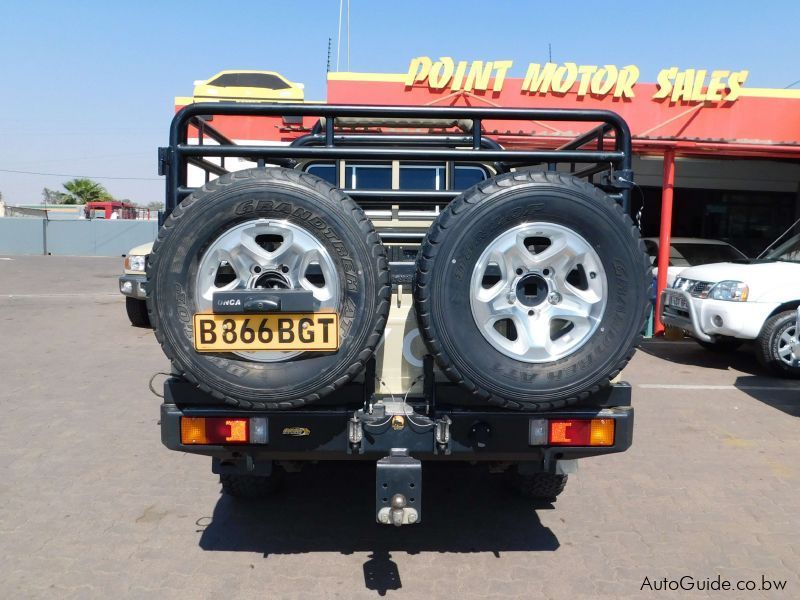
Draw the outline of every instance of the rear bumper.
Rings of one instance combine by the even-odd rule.
[[[144,300],[146,297],[146,276],[144,275],[124,274],[119,279],[119,287],[120,291],[123,295],[137,299]]]
[[[634,411],[631,406],[584,408],[547,412],[521,412],[496,409],[467,409],[449,408],[436,410],[434,416],[437,421],[450,420],[447,442],[443,445],[434,428],[417,427],[412,418],[406,420],[406,426],[399,430],[389,426],[366,429],[358,444],[352,444],[351,429],[355,412],[352,408],[323,408],[288,411],[240,411],[222,406],[179,406],[167,400],[161,407],[161,442],[171,450],[210,456],[223,462],[246,463],[252,467],[273,460],[299,461],[318,460],[375,460],[388,455],[393,448],[406,448],[410,456],[423,460],[498,461],[539,463],[542,470],[553,470],[558,461],[622,452],[631,447]],[[259,417],[267,420],[267,443],[232,445],[188,445],[181,443],[181,421],[182,417]],[[615,423],[614,443],[610,446],[579,446],[535,445],[531,443],[531,421],[545,419],[589,419],[594,418],[613,419]],[[629,397],[630,387],[624,384],[620,393]]]

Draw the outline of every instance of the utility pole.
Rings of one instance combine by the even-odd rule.
[[[350,70],[350,0],[347,0],[347,67],[348,73]]]
[[[340,70],[341,41],[342,20],[343,0],[339,0],[339,17],[338,22],[337,45],[337,52],[336,71],[339,72]]]

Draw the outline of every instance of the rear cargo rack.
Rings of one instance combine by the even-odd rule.
[[[630,209],[630,189],[633,179],[631,167],[631,134],[625,121],[614,112],[602,110],[442,107],[265,104],[222,102],[190,104],[176,114],[171,124],[169,146],[159,149],[159,174],[166,175],[165,217],[196,188],[188,186],[188,166],[192,165],[205,171],[205,180],[228,173],[225,162],[229,157],[255,161],[260,167],[267,164],[294,167],[298,160],[323,160],[335,164],[337,181],[341,181],[342,160],[389,160],[445,162],[450,170],[454,163],[493,164],[499,174],[513,169],[545,165],[548,170],[557,171],[558,165],[569,164],[567,172],[589,180],[622,204],[627,213]],[[594,123],[595,127],[554,148],[514,150],[504,149],[482,130],[487,121],[567,122],[571,124]],[[288,145],[265,145],[238,144],[208,122],[216,116],[283,117],[285,122],[296,122],[306,117],[319,119],[311,130]],[[344,188],[345,192],[358,201],[384,202],[388,209],[394,201],[445,203],[461,193],[453,189],[422,191],[396,190],[360,190]],[[431,133],[395,133],[403,125],[413,128],[429,128]],[[197,143],[189,143],[190,128],[197,132]],[[384,123],[391,133],[381,132],[379,123]],[[541,140],[538,136],[528,135],[519,139]],[[606,141],[613,142],[613,149],[605,149]],[[454,179],[448,176],[448,188]],[[208,159],[220,159],[218,164]],[[204,143],[209,138],[214,144]]]

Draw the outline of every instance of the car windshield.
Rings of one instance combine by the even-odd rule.
[[[694,266],[712,263],[725,262],[746,259],[745,255],[729,244],[678,243],[672,244],[676,252],[670,258],[672,263],[678,266]],[[680,254],[680,258],[674,255]]]
[[[790,238],[770,252],[764,257],[768,260],[782,261],[800,263],[800,232]]]

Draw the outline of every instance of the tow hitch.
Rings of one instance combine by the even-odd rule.
[[[392,448],[389,456],[377,461],[376,489],[377,522],[384,524],[398,526],[417,523],[421,521],[421,494],[422,490],[421,467],[421,461],[410,457],[406,448]]]
[[[377,461],[376,476],[376,518],[379,523],[400,526],[421,522],[421,461],[412,457],[410,452],[449,454],[450,430],[451,420],[446,416],[440,419],[434,419],[415,411],[414,407],[404,402],[379,401],[367,409],[355,412],[347,425],[351,453],[380,452],[389,454]]]

